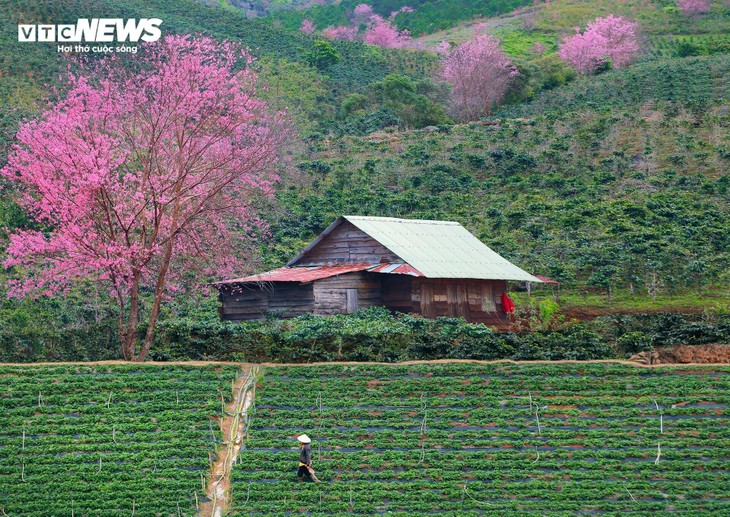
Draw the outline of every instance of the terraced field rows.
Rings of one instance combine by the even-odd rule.
[[[196,515],[196,499],[202,498],[209,467],[209,455],[221,439],[220,431],[209,417],[221,414],[221,394],[226,402],[231,398],[231,382],[241,372],[239,367],[146,366],[142,365],[94,366],[69,365],[53,367],[0,367],[0,507],[10,516],[88,515],[113,516]]]
[[[602,513],[607,512],[675,512],[713,515],[730,514],[730,374],[729,367],[668,367],[648,369],[619,364],[454,364],[391,366],[366,365],[269,368],[256,396],[257,409],[250,424],[251,437],[233,477],[234,510],[270,515],[304,512],[324,516],[347,513],[370,514],[405,511],[421,514],[469,515],[482,513],[516,515],[532,512]],[[322,484],[296,484],[297,449],[294,437],[304,431],[313,437],[314,465]]]

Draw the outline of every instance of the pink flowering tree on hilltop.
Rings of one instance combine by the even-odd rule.
[[[444,80],[451,84],[451,98],[456,116],[462,120],[472,120],[489,114],[494,106],[502,100],[510,80],[519,73],[493,38],[484,34],[477,34],[474,38],[448,52],[445,57],[441,74]]]
[[[240,71],[237,64],[251,60],[237,45],[187,36],[168,36],[131,58],[112,56],[67,77],[68,93],[45,111],[39,119],[22,124],[3,176],[17,187],[19,202],[45,231],[21,230],[11,236],[5,266],[19,273],[10,286],[11,296],[60,293],[75,280],[89,279],[106,284],[119,305],[118,323],[123,355],[126,360],[144,360],[150,349],[162,302],[169,293],[193,275],[227,276],[240,271],[253,246],[250,236],[263,226],[257,215],[261,203],[271,196],[276,177],[277,151],[287,133],[280,114],[267,114],[265,104],[254,97],[255,77],[248,66]],[[138,324],[148,324],[143,339],[138,334]],[[143,300],[142,292],[151,293],[149,305]]]
[[[300,27],[300,31],[306,34],[311,34],[315,32],[315,26],[312,20],[306,19],[304,20],[303,20]]]
[[[414,9],[409,6],[404,6],[399,9],[390,13],[389,18],[391,20],[393,20],[398,14],[403,13],[410,13],[414,12]]]
[[[357,27],[339,26],[330,26],[322,31],[323,36],[327,38],[332,40],[336,40],[355,41],[357,37],[358,33]]]
[[[397,27],[388,21],[375,14],[371,19],[370,23],[364,34],[363,41],[367,44],[390,48],[404,48],[412,39],[410,34],[407,30],[399,31]]]
[[[638,38],[638,23],[621,17],[610,15],[604,18],[597,18],[586,27],[585,31],[581,33],[579,28],[576,28],[576,34],[567,38],[560,44],[558,54],[561,58],[575,68],[580,74],[588,74],[593,73],[609,60],[614,68],[623,68],[632,62],[636,57],[640,49]]]
[[[693,15],[708,12],[710,11],[710,0],[677,0],[677,7],[685,14]]]
[[[368,23],[374,14],[373,8],[369,5],[364,3],[358,5],[354,8],[352,18],[352,22],[356,24]]]

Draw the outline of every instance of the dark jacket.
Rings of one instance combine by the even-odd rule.
[[[300,457],[300,463],[302,463],[306,465],[311,465],[311,448],[310,444],[303,444],[305,445],[301,448]]]

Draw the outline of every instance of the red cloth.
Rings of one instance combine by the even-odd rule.
[[[510,314],[514,313],[515,309],[515,307],[514,303],[509,297],[505,291],[502,295],[502,304],[503,310],[505,313]]]

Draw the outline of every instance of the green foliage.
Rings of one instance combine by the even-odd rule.
[[[401,13],[396,16],[394,21],[399,28],[407,29],[415,36],[431,33],[452,27],[461,20],[467,20],[477,17],[490,17],[509,12],[519,7],[532,4],[532,0],[471,0],[467,2],[456,0],[388,0],[387,1],[370,2],[376,13],[386,18],[394,11],[408,5],[415,10],[411,13]],[[363,0],[344,0],[326,5],[317,5],[303,9],[276,13],[271,16],[271,20],[291,30],[297,30],[304,19],[311,19],[320,30],[332,25],[341,25],[348,24],[353,10]]]
[[[314,42],[312,50],[309,54],[308,59],[309,63],[319,69],[322,70],[326,69],[340,61],[340,56],[335,47],[330,42],[322,40],[318,40]]]
[[[323,103],[322,99],[328,95],[325,82],[315,69],[303,63],[293,62],[283,58],[265,57],[254,62],[258,73],[258,81],[262,88],[259,95],[273,109],[285,111],[299,129],[303,131],[312,127],[314,121],[324,119],[330,116],[331,107]]]
[[[220,418],[221,401],[230,401],[231,383],[241,370],[233,366],[192,367],[188,366],[92,365],[43,366],[0,366],[0,443],[4,451],[0,459],[0,504],[7,514],[35,517],[73,513],[80,515],[116,515],[136,512],[140,515],[195,515],[197,501],[206,495],[201,486],[201,474],[209,469],[209,457],[223,441],[219,427],[211,424],[211,418]]]
[[[405,129],[424,127],[451,123],[442,105],[431,98],[443,93],[431,80],[416,81],[402,74],[390,74],[381,81],[370,84],[363,94],[350,94],[344,99],[340,109],[341,115],[345,118],[344,123],[340,124],[339,130],[351,134],[366,134],[388,126],[368,123],[363,124],[364,120],[372,119],[372,115],[377,112],[392,113],[396,120],[396,124],[387,124],[392,121],[385,117],[380,124],[395,125]],[[355,129],[362,123],[362,130]]]
[[[408,360],[449,358],[472,359],[596,359],[613,357],[613,348],[594,331],[579,325],[561,331],[530,334],[494,334],[484,325],[466,323],[463,319],[453,318],[428,319],[404,315],[394,317],[384,308],[372,307],[353,314],[324,317],[309,315],[282,321],[231,323],[211,319],[193,318],[172,320],[161,325],[155,349],[166,357],[196,360],[227,360],[234,359],[249,362],[265,362],[370,361],[393,362]]]
[[[618,347],[628,356],[638,352],[664,346],[675,345],[699,345],[713,343],[730,343],[730,315],[721,312],[717,314],[689,315],[672,313],[660,314],[646,314],[624,315],[600,318],[596,323],[600,325],[604,321],[608,330],[606,338],[615,342]]]
[[[291,513],[376,515],[441,513],[460,516],[493,515],[569,515],[587,513],[652,515],[669,507],[681,514],[727,515],[729,490],[724,474],[730,435],[725,411],[730,387],[729,366],[643,368],[622,364],[447,364],[294,366],[268,368],[263,384],[257,388],[256,410],[241,466],[234,468],[232,512],[257,514]],[[296,483],[297,452],[292,449],[292,437],[304,431],[312,438],[312,465],[322,483]]]

